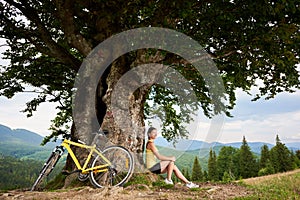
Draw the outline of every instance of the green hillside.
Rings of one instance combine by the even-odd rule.
[[[44,146],[40,145],[43,140],[43,137],[33,132],[22,129],[17,129],[13,130],[8,127],[1,125],[0,126],[0,153],[5,156],[9,156],[17,158],[25,158],[39,160],[45,160],[53,149],[57,144],[52,142]]]
[[[180,151],[172,149],[159,146],[156,147],[158,148],[160,153],[164,155],[171,155],[176,157],[176,165],[181,169],[186,168],[190,170],[192,167],[195,157],[198,156],[197,151],[199,154],[199,150],[189,151]],[[208,154],[207,156],[199,158],[200,164],[203,170],[207,170],[207,168]]]
[[[220,151],[223,146],[215,146],[211,148],[206,148],[194,150],[186,151],[182,151],[176,150],[169,148],[158,146],[157,146],[161,154],[166,155],[172,155],[176,157],[176,164],[180,169],[184,169],[183,168],[191,170],[192,168],[195,157],[198,156],[198,157],[202,170],[206,171],[209,169],[207,169],[209,154],[210,149],[211,149],[216,152],[216,155],[218,155]]]
[[[0,142],[0,153],[6,156],[9,156],[17,158],[21,158],[25,157],[30,159],[41,160],[45,160],[52,150],[52,148],[48,147],[35,146],[22,143],[10,142]]]
[[[223,146],[215,146],[211,148],[204,148],[195,150],[187,151],[187,152],[196,156],[199,156],[201,158],[208,158],[210,150],[212,149],[217,155],[219,154],[220,150]]]
[[[55,143],[51,143],[44,146],[39,145],[43,141],[43,137],[37,134],[23,129],[19,129],[13,130],[6,126],[0,125],[0,190],[7,190],[19,188],[30,188],[34,182],[38,175],[45,161],[49,156],[53,149],[56,145]],[[60,161],[55,169],[48,178],[49,181],[60,172],[64,165],[65,157]]]
[[[38,176],[40,171],[41,170],[44,163],[43,161],[28,159],[22,159],[11,157],[4,156],[0,155],[0,190],[9,190],[19,188],[31,188],[31,187]],[[54,178],[62,169],[64,165],[64,163],[63,162],[59,162],[54,170],[49,176],[46,181],[48,181]]]
[[[12,129],[3,125],[0,125],[0,141],[3,142],[18,143],[22,143],[30,145],[39,146],[41,143],[43,139],[44,138],[36,133],[23,129]]]
[[[298,169],[293,171],[266,176],[248,179],[242,180],[242,183],[246,184],[249,187],[254,191],[253,194],[246,197],[240,198],[236,198],[236,200],[239,199],[256,199],[267,200],[272,199],[276,200],[291,199],[300,199],[300,187],[299,189],[300,181],[300,170]]]

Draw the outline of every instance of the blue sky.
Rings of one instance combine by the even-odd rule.
[[[300,92],[299,90],[295,93],[284,93],[277,95],[274,99],[266,100],[261,99],[255,102],[251,102],[251,97],[238,91],[238,97],[237,104],[232,113],[234,117],[230,119],[226,118],[224,125],[222,135],[223,140],[237,140],[241,141],[244,134],[248,141],[265,141],[273,144],[275,141],[276,134],[278,134],[281,140],[286,143],[291,142],[300,142]]]
[[[241,141],[244,135],[249,142],[260,141],[274,144],[276,135],[277,133],[279,135],[281,140],[286,143],[291,142],[300,142],[300,90],[299,90],[292,94],[288,93],[283,93],[278,95],[273,99],[266,101],[262,99],[255,102],[251,101],[252,97],[240,91],[237,91],[237,103],[232,113],[234,117],[232,118],[225,118],[222,124],[222,129],[216,133],[213,139],[219,142],[237,142]],[[53,103],[43,103],[34,114],[32,118],[27,118],[25,113],[21,113],[20,111],[26,108],[26,103],[33,98],[34,94],[28,93],[19,94],[11,99],[8,99],[0,96],[0,124],[8,126],[14,129],[19,128],[23,128],[38,133],[42,135],[46,135],[50,133],[48,129],[56,113],[55,106]],[[190,138],[208,141],[208,129],[213,122],[201,116],[196,124],[197,128],[194,127],[191,129],[196,130]],[[0,65],[6,64],[6,62],[0,59]],[[0,48],[0,53],[4,51],[4,47]]]

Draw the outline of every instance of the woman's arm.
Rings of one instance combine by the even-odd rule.
[[[158,159],[162,161],[171,161],[175,162],[176,158],[173,156],[166,156],[159,154],[158,150],[156,149],[158,148],[156,148],[154,143],[149,143],[148,145],[148,149],[150,149],[157,158]]]

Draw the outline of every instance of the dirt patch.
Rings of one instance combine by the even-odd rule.
[[[72,189],[64,190],[58,190],[51,192],[40,192],[20,191],[16,190],[0,194],[0,199],[6,199],[4,200],[13,199],[23,199],[27,200],[36,199],[46,200],[51,199],[73,199],[77,200],[102,199],[117,199],[123,200],[132,199],[136,200],[141,199],[158,199],[162,200],[164,199],[168,200],[183,199],[211,199],[218,200],[229,199],[237,197],[248,196],[253,192],[248,189],[240,185],[231,183],[226,184],[201,183],[200,188],[194,189],[189,189],[181,184],[177,184],[173,187],[168,189],[164,188],[156,187],[150,187],[146,185],[132,185],[125,188],[120,187],[102,188],[96,189],[89,187],[84,187]]]

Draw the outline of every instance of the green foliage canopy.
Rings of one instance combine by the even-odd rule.
[[[54,121],[54,126],[60,127],[65,123],[71,120],[71,98],[74,79],[82,61],[95,46],[114,34],[134,28],[152,26],[170,28],[182,32],[196,40],[201,44],[214,60],[223,79],[227,95],[226,109],[222,111],[230,115],[228,111],[235,105],[235,91],[238,87],[247,92],[261,80],[262,84],[258,85],[259,91],[254,98],[255,100],[261,97],[272,98],[278,93],[285,91],[291,92],[299,87],[299,76],[296,65],[300,60],[299,51],[300,39],[299,35],[300,21],[299,1],[295,0],[281,1],[249,1],[185,1],[172,0],[167,3],[160,1],[133,0],[125,1],[118,0],[110,1],[96,0],[79,1],[81,0],[50,1],[28,0],[30,1],[4,0],[0,3],[0,37],[5,39],[8,48],[3,57],[10,60],[10,65],[0,67],[0,95],[10,98],[19,92],[25,92],[28,85],[33,87],[38,96],[27,104],[25,111],[30,117],[40,103],[47,101],[60,103],[58,116]],[[198,73],[193,73],[190,67],[175,55],[171,55],[167,53],[162,63],[172,65],[186,76],[196,90],[200,105],[207,116],[211,116],[215,113],[210,109],[211,101],[205,85]],[[164,120],[173,125],[175,132],[182,129],[181,122],[189,120],[177,115],[171,105],[176,105],[176,101],[169,103],[168,91],[157,87],[153,89],[154,102],[163,107],[162,111],[169,117]],[[127,60],[132,61],[136,59],[136,54],[130,54]],[[167,135],[169,139],[177,136]]]

